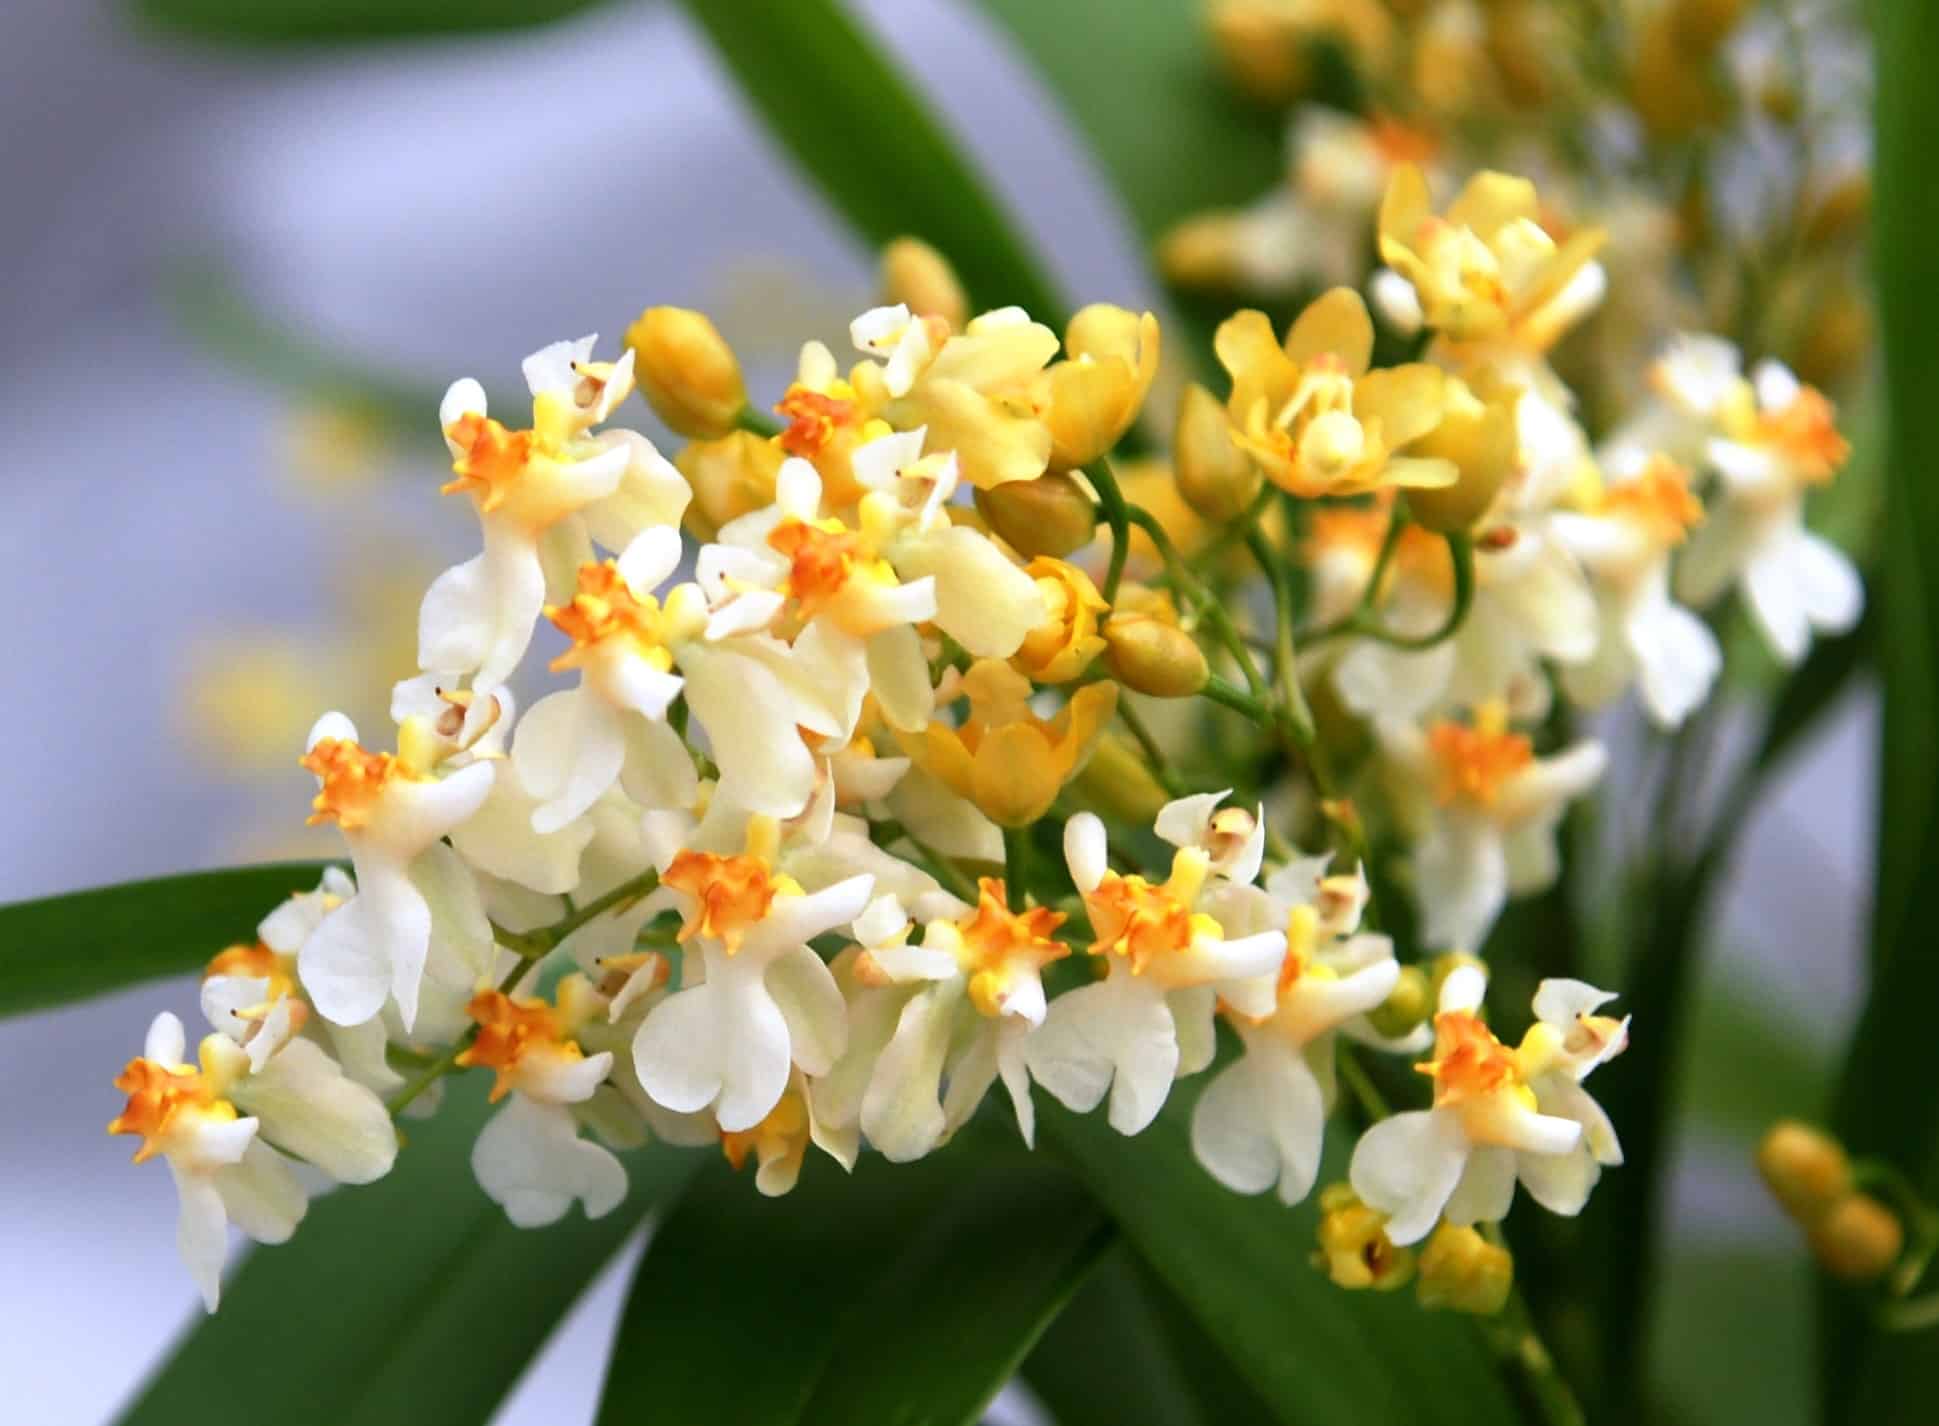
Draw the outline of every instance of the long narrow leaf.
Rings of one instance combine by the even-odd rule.
[[[1467,1322],[1420,1311],[1411,1297],[1350,1293],[1334,1288],[1310,1263],[1317,1214],[1312,1201],[1290,1210],[1271,1196],[1240,1198],[1217,1185],[1194,1161],[1187,1140],[1190,1088],[1182,1086],[1154,1125],[1134,1138],[1120,1137],[1098,1116],[1078,1117],[1049,1104],[1042,1111],[1041,1130],[1049,1144],[1069,1160],[1124,1233],[1280,1419],[1306,1426],[1477,1426],[1518,1420],[1482,1341]]]
[[[472,1426],[488,1418],[580,1292],[647,1213],[673,1196],[699,1163],[696,1154],[657,1147],[627,1157],[632,1192],[618,1210],[593,1222],[576,1212],[546,1230],[515,1229],[471,1179],[469,1151],[487,1114],[480,1085],[462,1083],[435,1119],[411,1130],[394,1173],[375,1185],[340,1190],[314,1204],[289,1245],[256,1249],[228,1285],[218,1314],[198,1321],[122,1420],[123,1426],[158,1426],[263,1413],[280,1426]]]
[[[140,18],[165,29],[202,39],[233,43],[347,42],[527,27],[553,21],[597,4],[603,0],[134,0],[132,8]]]
[[[984,181],[897,67],[837,0],[684,0],[768,129],[866,241],[878,247],[903,234],[923,238],[951,258],[975,304],[985,308],[1017,303],[1061,330],[1064,307]]]
[[[1930,137],[1939,127],[1939,95],[1926,71],[1939,43],[1939,9],[1929,4],[1874,5],[1877,52],[1875,262],[1885,354],[1889,433],[1878,649],[1884,691],[1876,881],[1871,938],[1873,981],[1853,1035],[1834,1115],[1835,1125],[1855,1154],[1887,1156],[1931,1191],[1939,1188],[1939,1100],[1931,1092],[1930,1008],[1939,1002],[1939,951],[1931,932],[1939,905],[1931,869],[1939,863],[1939,746],[1932,735],[1939,709],[1939,492],[1930,475],[1928,406],[1939,377],[1939,273],[1931,238],[1939,228],[1939,192],[1929,180]],[[1870,1331],[1862,1310],[1839,1296],[1826,1313],[1823,1394],[1828,1422],[1926,1420],[1939,1394],[1939,1331],[1884,1337]]]
[[[913,1165],[892,1166],[871,1155],[849,1179],[824,1160],[809,1163],[796,1190],[783,1200],[765,1200],[721,1166],[707,1173],[654,1239],[638,1270],[613,1353],[599,1420],[603,1426],[706,1421],[711,1426],[870,1422],[973,1423],[1109,1240],[1108,1222],[1069,1180],[1043,1161],[979,1162],[967,1143]]]
[[[256,926],[282,896],[317,885],[324,863],[297,862],[257,865],[131,882],[0,906],[0,1017],[60,1005],[156,978],[193,971],[228,944],[253,939]]]

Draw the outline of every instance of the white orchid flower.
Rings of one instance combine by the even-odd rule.
[[[1814,633],[1843,633],[1855,625],[1863,610],[1863,583],[1844,552],[1803,525],[1804,492],[1833,478],[1850,450],[1834,425],[1832,404],[1777,362],[1765,361],[1719,404],[1716,433],[1705,444],[1705,459],[1719,477],[1719,495],[1678,569],[1678,594],[1695,605],[1708,604],[1735,580],[1766,642],[1781,661],[1793,665],[1804,657]]]
[[[1108,869],[1104,826],[1094,815],[1081,812],[1065,825],[1065,857],[1096,934],[1091,953],[1108,957],[1108,978],[1057,997],[1040,1028],[1024,1042],[1025,1060],[1034,1078],[1068,1107],[1085,1113],[1110,1093],[1109,1123],[1123,1134],[1139,1133],[1157,1115],[1175,1078],[1205,1068],[1214,1050],[1213,1013],[1221,993],[1246,1013],[1266,1015],[1273,1009],[1273,982],[1287,946],[1284,932],[1274,929],[1229,939],[1220,923],[1198,907],[1210,873],[1210,857],[1196,846],[1177,851],[1169,880],[1157,885]]]
[[[471,1158],[474,1174],[485,1191],[518,1227],[539,1227],[559,1220],[577,1200],[591,1219],[616,1209],[628,1189],[624,1168],[609,1149],[580,1137],[572,1107],[590,1101],[610,1074],[615,1058],[610,1051],[585,1055],[575,1037],[582,1025],[604,1018],[605,1002],[583,977],[575,974],[560,982],[556,1005],[486,989],[472,999],[469,1009],[479,1033],[456,1060],[461,1067],[484,1066],[496,1072],[491,1101],[512,1097],[479,1134]]]
[[[1722,664],[1721,651],[1706,624],[1670,598],[1670,553],[1703,516],[1702,507],[1689,492],[1683,470],[1663,457],[1637,465],[1631,458],[1619,458],[1627,469],[1608,483],[1588,513],[1556,513],[1551,524],[1556,536],[1594,576],[1601,618],[1601,633],[1594,659],[1562,670],[1563,685],[1573,702],[1595,708],[1616,698],[1634,678],[1646,709],[1658,725],[1674,729],[1706,698]]]
[[[1194,847],[1206,853],[1211,873],[1233,883],[1248,885],[1257,879],[1263,862],[1265,842],[1264,804],[1253,811],[1237,806],[1220,808],[1219,804],[1231,794],[1230,790],[1189,796],[1169,802],[1158,813],[1153,828],[1160,838],[1178,848]]]
[[[1587,1010],[1607,998],[1580,983],[1544,982],[1537,997],[1544,1016],[1517,1050],[1502,1045],[1477,1016],[1487,979],[1479,968],[1468,965],[1450,973],[1441,987],[1434,1057],[1419,1068],[1434,1077],[1434,1107],[1392,1115],[1369,1129],[1356,1148],[1349,1171],[1354,1190],[1368,1205],[1389,1216],[1386,1233],[1397,1246],[1419,1241],[1441,1217],[1458,1226],[1498,1221],[1507,1214],[1518,1179],[1543,1206],[1567,1216],[1580,1212],[1602,1164],[1621,1161],[1603,1112],[1579,1087],[1575,1069],[1621,1049],[1621,1034],[1589,1019]],[[1596,1048],[1570,1053],[1562,1048],[1572,1035]],[[1569,1018],[1566,1028],[1549,1021],[1549,1013]]]
[[[887,358],[883,373],[884,388],[891,398],[907,396],[916,379],[933,359],[948,334],[947,324],[913,315],[905,303],[873,308],[856,317],[850,324],[850,338],[857,349],[868,355]]]
[[[1325,857],[1298,860],[1274,871],[1264,890],[1243,884],[1214,891],[1207,900],[1229,931],[1270,924],[1286,928],[1287,952],[1274,985],[1275,1006],[1263,1017],[1224,1008],[1244,1052],[1209,1083],[1194,1108],[1191,1136],[1195,1156],[1214,1178],[1236,1192],[1257,1194],[1275,1186],[1283,1203],[1300,1203],[1312,1189],[1318,1172],[1326,1119],[1336,1099],[1336,1034],[1383,1004],[1400,977],[1389,938],[1357,930],[1367,894],[1363,875],[1325,877]]]
[[[693,977],[649,1012],[632,1046],[636,1069],[647,1094],[666,1108],[683,1113],[712,1108],[722,1129],[731,1132],[753,1128],[775,1107],[786,1089],[791,1064],[812,1075],[825,1072],[843,1052],[847,1027],[840,991],[827,967],[807,942],[852,921],[868,903],[872,879],[859,875],[812,894],[773,868],[779,830],[769,817],[750,821],[747,852],[730,856],[686,850],[674,858],[660,879],[679,894],[688,964],[698,961],[704,979]]]
[[[650,803],[659,791],[656,770],[663,765],[692,764],[679,737],[663,720],[684,682],[672,672],[671,642],[681,630],[698,633],[703,596],[693,584],[674,589],[664,609],[651,592],[672,575],[681,557],[681,540],[676,530],[656,527],[641,534],[617,560],[582,565],[576,593],[567,604],[547,607],[546,616],[572,640],[572,647],[552,663],[552,671],[579,670],[580,686],[539,699],[520,724],[512,748],[512,761],[524,786],[540,801],[532,815],[533,830],[543,836],[579,819],[616,782],[624,781],[636,798]]]
[[[313,726],[303,763],[320,781],[312,822],[336,821],[343,835],[355,869],[356,894],[328,914],[304,942],[298,957],[302,979],[318,1011],[331,1022],[351,1026],[370,1020],[393,997],[405,1030],[413,1027],[432,928],[431,909],[410,876],[413,862],[478,811],[493,786],[492,763],[473,763],[442,777],[393,754],[367,752],[358,742],[355,726],[340,713],[330,713]]]
[[[142,1056],[130,1062],[114,1084],[130,1098],[108,1131],[141,1136],[136,1162],[162,1154],[175,1177],[180,1203],[178,1246],[210,1312],[218,1305],[227,1226],[232,1223],[258,1243],[286,1242],[305,1212],[308,1194],[283,1150],[299,1155],[340,1182],[367,1183],[387,1173],[396,1155],[397,1137],[381,1100],[346,1077],[329,1056],[308,1040],[281,1038],[260,1063],[229,1034],[211,1034],[201,1044],[198,1066],[185,1063],[186,1035],[180,1019],[164,1012],[151,1023]],[[269,1033],[288,1034],[287,1024]]]
[[[590,436],[589,427],[604,419],[632,388],[632,353],[611,364],[589,361],[595,337],[549,346],[525,360],[525,373],[533,398],[533,427],[512,431],[489,417],[483,388],[471,378],[454,383],[444,396],[439,417],[457,476],[444,490],[472,495],[485,543],[482,554],[443,573],[428,590],[420,610],[419,659],[421,668],[472,672],[478,687],[501,685],[523,657],[546,597],[545,543],[571,556],[586,544],[588,531],[611,549],[621,549],[648,526],[678,523],[690,493],[686,483],[643,436],[621,429]]]
[[[1423,727],[1393,719],[1378,719],[1375,730],[1392,773],[1390,781],[1400,815],[1414,833],[1415,896],[1421,912],[1424,943],[1470,950],[1482,944],[1509,896],[1534,894],[1552,884],[1558,869],[1554,833],[1569,803],[1597,784],[1608,761],[1602,744],[1586,739],[1551,757],[1535,758],[1529,738],[1507,730],[1505,710],[1495,704],[1478,709],[1473,726],[1442,720]]]

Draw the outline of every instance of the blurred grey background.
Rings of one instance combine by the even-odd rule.
[[[614,6],[540,33],[334,51],[222,52],[137,32],[113,6],[90,0],[12,0],[0,16],[0,599],[1,900],[287,851],[297,844],[309,790],[292,763],[312,708],[289,709],[289,688],[213,686],[211,673],[271,637],[293,685],[359,680],[341,702],[381,710],[398,645],[344,633],[385,577],[420,583],[474,538],[468,511],[435,495],[441,474],[429,445],[373,450],[369,475],[320,470],[302,451],[319,414],[189,333],[180,277],[216,264],[270,321],[436,392],[458,374],[516,390],[518,358],[546,341],[598,329],[610,342],[649,301],[708,307],[771,385],[804,337],[841,338],[844,317],[868,301],[871,261],[775,154],[681,18],[665,6]],[[11,1421],[106,1421],[196,1308],[173,1247],[174,1192],[159,1164],[130,1169],[127,1145],[101,1132],[120,1104],[109,1083],[159,1009],[194,1013],[187,980],[0,1027],[0,1369]],[[1849,1019],[1870,852],[1872,712],[1861,694],[1814,741],[1759,814],[1738,866],[1710,979],[1750,980],[1808,1047],[1829,1046]],[[964,3],[880,0],[861,8],[914,69],[1045,247],[1067,291],[1130,303],[1147,295],[1129,236],[1047,96]],[[534,1426],[589,1420],[631,1254],[584,1298],[497,1420]],[[1712,1245],[1781,1234],[1735,1143],[1693,1132],[1680,1140],[1679,1233]],[[226,719],[295,728],[285,751],[246,747]]]

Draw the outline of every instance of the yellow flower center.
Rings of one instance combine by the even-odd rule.
[[[1652,541],[1665,546],[1683,543],[1689,527],[1704,519],[1702,503],[1689,491],[1687,471],[1663,455],[1652,456],[1638,477],[1606,489],[1601,500],[1606,512],[1634,522]]]
[[[1813,387],[1805,386],[1790,403],[1779,411],[1759,414],[1757,432],[1763,443],[1776,447],[1807,481],[1816,484],[1829,482],[1848,457],[1850,446],[1835,427],[1835,409],[1826,397]]]
[[[999,1015],[1003,996],[1019,973],[1031,973],[1069,954],[1069,947],[1051,936],[1067,918],[1064,914],[1040,905],[1018,913],[1008,910],[1005,884],[1001,879],[981,878],[978,905],[970,917],[955,923],[962,940],[961,958],[972,969],[968,989],[973,1004],[983,1016]]]
[[[1141,973],[1153,957],[1188,950],[1196,936],[1220,937],[1224,933],[1215,919],[1191,909],[1209,867],[1204,851],[1188,847],[1175,854],[1172,876],[1164,883],[1154,885],[1142,877],[1109,871],[1085,900],[1096,936],[1092,953],[1126,956],[1134,974]]]
[[[1449,1011],[1435,1016],[1435,1057],[1416,1066],[1417,1072],[1433,1077],[1435,1106],[1456,1104],[1522,1085],[1522,1072],[1515,1051],[1502,1044],[1476,1015],[1461,1011]]]
[[[861,563],[871,558],[863,537],[836,520],[810,522],[787,516],[768,533],[767,544],[790,561],[788,592],[799,603],[803,619],[812,619],[817,611],[840,594]]]
[[[134,1163],[144,1162],[166,1149],[168,1139],[194,1119],[234,1121],[238,1116],[234,1105],[219,1097],[202,1074],[186,1066],[167,1066],[143,1057],[129,1061],[122,1074],[115,1079],[114,1087],[130,1096],[122,1113],[108,1125],[108,1133],[140,1135],[142,1143],[134,1155]]]
[[[297,993],[294,957],[283,956],[258,941],[253,944],[239,944],[228,947],[210,960],[203,972],[204,980],[219,976],[230,976],[265,979],[269,984],[265,999],[272,1001]]]
[[[777,894],[799,891],[790,877],[774,875],[767,857],[756,852],[725,856],[685,849],[676,856],[660,882],[692,895],[698,906],[677,935],[682,943],[700,935],[719,940],[730,955],[736,953],[747,931],[766,917]]]
[[[489,1096],[490,1102],[497,1102],[514,1088],[517,1072],[522,1062],[533,1055],[574,1060],[584,1057],[576,1041],[562,1037],[555,1009],[538,998],[514,998],[497,989],[480,991],[467,1005],[467,1012],[479,1028],[470,1046],[457,1056],[455,1063],[461,1067],[484,1066],[495,1071],[496,1078]]]
[[[636,597],[624,581],[614,560],[581,564],[577,577],[577,591],[567,604],[546,606],[545,616],[571,640],[573,647],[553,661],[550,667],[555,673],[583,665],[595,649],[612,641],[627,641],[634,653],[646,658],[663,673],[672,667],[671,653],[662,645],[661,605],[654,596]]]
[[[797,383],[790,386],[774,410],[789,422],[777,439],[783,450],[791,455],[812,460],[823,452],[841,433],[858,431],[864,422],[863,414],[851,388],[844,382],[835,382],[827,393]]]
[[[1487,806],[1494,804],[1506,782],[1533,762],[1532,745],[1527,737],[1496,727],[1491,717],[1472,727],[1442,720],[1428,728],[1429,750],[1438,768],[1437,799],[1443,805],[1461,801]]]
[[[534,450],[534,433],[529,430],[509,430],[497,421],[477,413],[467,413],[446,430],[450,440],[462,449],[451,467],[456,478],[442,486],[441,493],[470,493],[482,511],[490,512],[502,504],[512,483],[522,474]]]
[[[416,779],[417,774],[389,752],[371,753],[350,740],[322,737],[300,761],[300,765],[320,779],[321,785],[313,801],[313,811],[307,822],[315,825],[334,820],[347,831],[365,825],[376,801],[392,778]]]

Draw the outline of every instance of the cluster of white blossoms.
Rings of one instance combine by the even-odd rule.
[[[1021,312],[879,307],[854,321],[852,369],[810,342],[773,426],[749,410],[734,358],[697,314],[651,309],[612,362],[586,337],[528,357],[529,427],[502,425],[474,380],[450,387],[439,420],[483,548],[433,582],[419,609],[419,673],[394,689],[394,746],[326,713],[301,758],[350,859],[210,963],[202,1001],[211,1030],[191,1063],[181,1023],[163,1015],[119,1081],[129,1105],[112,1126],[168,1160],[181,1190],[183,1255],[213,1309],[228,1222],[263,1243],[286,1239],[321,1182],[366,1183],[392,1166],[397,1115],[434,1112],[446,1074],[489,1068],[496,1108],[471,1156],[478,1184],[520,1226],[613,1211],[627,1191],[620,1152],[653,1139],[755,1157],[762,1193],[787,1193],[813,1147],[851,1168],[864,1146],[901,1163],[943,1146],[1001,1083],[1023,1140],[1035,1137],[1034,1089],[1131,1135],[1152,1124],[1181,1079],[1211,1071],[1189,1114],[1192,1149],[1220,1183],[1298,1203],[1314,1189],[1342,1056],[1426,1056],[1433,1107],[1370,1119],[1328,1209],[1333,1239],[1360,1213],[1385,1251],[1505,1215],[1517,1180],[1548,1210],[1576,1213],[1618,1144],[1581,1080],[1625,1042],[1592,986],[1545,981],[1519,1048],[1506,1048],[1483,1021],[1479,952],[1505,900],[1555,878],[1555,825],[1605,765],[1593,740],[1534,753],[1553,692],[1593,705],[1634,684],[1653,717],[1673,724],[1704,698],[1719,664],[1711,631],[1673,596],[1708,601],[1736,580],[1781,655],[1857,615],[1851,572],[1799,523],[1799,498],[1843,456],[1823,399],[1770,367],[1744,379],[1727,349],[1690,339],[1663,358],[1658,403],[1594,451],[1544,354],[1602,291],[1593,234],[1550,237],[1526,182],[1484,173],[1439,217],[1405,165],[1382,205],[1380,308],[1401,330],[1432,329],[1421,361],[1374,369],[1370,313],[1350,288],[1322,296],[1280,342],[1259,313],[1239,313],[1218,332],[1230,399],[1188,390],[1177,432],[1171,520],[1131,503],[1105,458],[1138,417],[1160,361],[1152,317],[1087,307],[1060,338]],[[1286,751],[1272,778],[1319,792],[1328,814],[1281,836],[1258,795],[1189,791],[1137,708],[1202,695],[1253,717],[1261,745]],[[1401,949],[1374,924],[1360,811],[1388,817],[1420,909],[1421,945]],[[641,434],[607,424],[634,388],[636,363],[649,400],[691,443],[671,463]],[[569,679],[519,712],[509,686],[544,631]],[[1313,724],[1305,697],[1325,691],[1374,735]],[[1146,584],[1124,578],[1133,525],[1159,557]],[[1271,589],[1287,592],[1269,636],[1245,636]],[[1420,962],[1425,951],[1461,953],[1438,972],[1438,1008]],[[1235,575],[1222,526],[1260,565]],[[1140,868],[1137,850],[1161,843],[1169,866]]]

